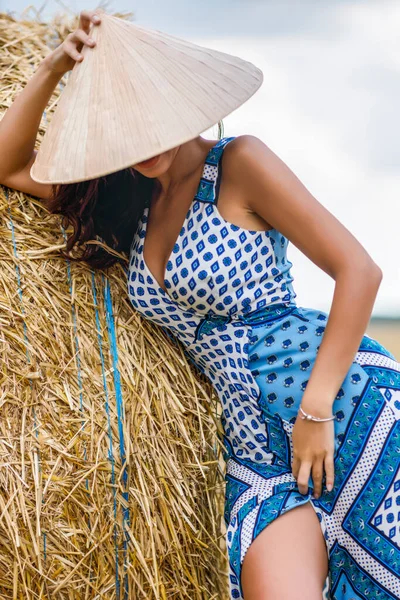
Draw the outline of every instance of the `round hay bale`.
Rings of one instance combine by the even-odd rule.
[[[0,348],[1,352],[0,393],[0,596],[2,600],[65,599],[223,599],[227,597],[225,527],[223,518],[224,468],[219,430],[220,405],[209,381],[191,364],[182,347],[163,330],[143,320],[127,301],[125,268],[119,264],[103,272],[93,272],[84,264],[67,261],[59,255],[67,239],[59,218],[49,214],[38,199],[0,185]],[[3,114],[51,47],[56,47],[77,24],[77,17],[56,16],[50,23],[41,22],[39,17],[16,20],[3,12],[0,17],[2,83],[0,93],[0,109]],[[57,88],[41,121],[38,145],[59,94]]]

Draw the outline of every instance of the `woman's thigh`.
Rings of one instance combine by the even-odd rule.
[[[321,600],[328,570],[328,563],[326,545],[318,518],[309,501],[308,503],[291,509],[278,517],[263,530],[252,542],[244,557],[241,573],[241,582],[245,600],[304,600]]]

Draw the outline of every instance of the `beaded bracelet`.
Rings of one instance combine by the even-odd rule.
[[[323,418],[317,417],[307,413],[302,409],[301,405],[300,405],[299,409],[302,413],[305,416],[301,416],[301,418],[310,421],[318,421],[318,422],[334,420],[336,419],[336,415],[330,416],[332,417]]]

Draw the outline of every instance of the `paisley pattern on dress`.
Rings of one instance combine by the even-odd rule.
[[[264,231],[248,230],[228,222],[219,213],[218,202],[224,148],[235,137],[224,137],[207,154],[200,182],[168,261],[164,277],[165,291],[153,277],[144,260],[143,250],[150,207],[145,208],[132,242],[128,278],[128,294],[133,307],[182,343],[189,358],[211,381],[221,402],[226,481],[225,504],[226,541],[229,560],[229,587],[231,599],[244,600],[240,577],[244,557],[252,541],[278,516],[299,505],[310,502],[317,515],[326,544],[329,561],[329,576],[324,597],[334,600],[394,600],[400,598],[400,365],[392,354],[377,341],[365,335],[333,403],[335,434],[335,486],[329,493],[324,486],[320,499],[312,498],[313,484],[310,476],[308,494],[302,495],[292,474],[292,427],[325,331],[328,314],[317,309],[298,306],[287,256],[288,239],[275,229]]]

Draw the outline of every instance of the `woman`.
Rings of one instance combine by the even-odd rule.
[[[382,276],[381,270],[351,233],[311,195],[292,172],[263,142],[251,135],[223,138],[217,142],[199,137],[123,171],[93,181],[52,187],[32,181],[29,170],[36,157],[34,145],[42,113],[60,77],[82,58],[82,45],[93,46],[88,33],[91,24],[101,25],[101,17],[94,12],[81,11],[79,28],[47,56],[5,115],[0,126],[0,183],[46,200],[51,211],[63,214],[74,227],[68,250],[98,236],[116,251],[130,252],[128,292],[133,305],[142,315],[172,332],[201,371],[210,378],[222,402],[227,483],[225,510],[230,570],[230,597],[248,600],[321,600],[325,577],[329,574],[331,599],[394,599],[400,595],[399,487],[399,436],[400,366],[390,352],[365,334]],[[336,281],[330,316],[320,310],[297,306],[286,251],[290,240]],[[80,257],[93,267],[109,266],[117,258],[91,243]]]

